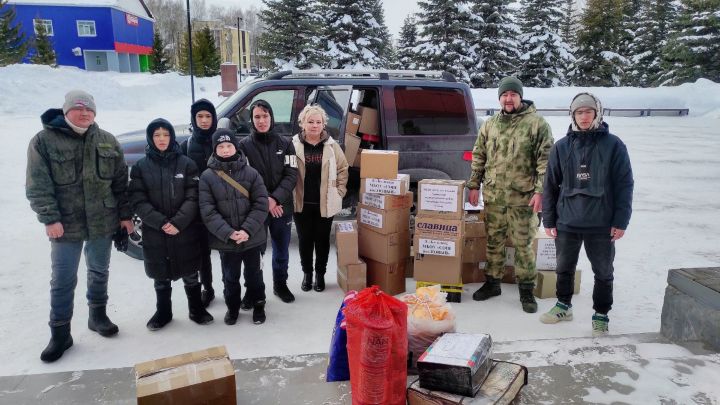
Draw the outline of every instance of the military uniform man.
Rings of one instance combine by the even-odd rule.
[[[470,178],[468,182],[469,199],[472,204],[478,204],[480,184],[483,184],[483,198],[485,206],[487,235],[487,252],[486,283],[472,295],[474,300],[482,301],[501,294],[500,282],[504,273],[505,243],[508,236],[515,248],[515,273],[517,277],[522,307],[525,312],[532,313],[537,312],[537,304],[532,293],[536,277],[535,258],[531,247],[539,225],[536,213],[541,211],[543,184],[549,151],[553,144],[550,126],[537,112],[532,100],[523,100],[523,85],[516,77],[505,77],[500,82],[498,92],[501,111],[483,124],[474,147]]]

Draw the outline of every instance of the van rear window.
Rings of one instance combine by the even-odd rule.
[[[460,89],[444,89],[428,87],[416,87],[396,87],[394,91],[397,112],[398,132],[402,135],[460,135],[469,133],[470,125],[464,95]]]

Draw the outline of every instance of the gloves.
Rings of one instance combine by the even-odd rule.
[[[122,252],[126,252],[128,248],[129,242],[129,236],[126,229],[124,227],[120,227],[113,235],[114,245],[117,251]]]

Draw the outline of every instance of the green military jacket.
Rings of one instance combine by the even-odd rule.
[[[526,206],[534,193],[542,193],[549,152],[554,142],[549,124],[537,113],[532,101],[524,100],[520,111],[509,115],[502,111],[482,124],[474,147],[470,178],[467,185],[471,189],[478,189],[483,183],[483,199],[486,204],[506,206]]]
[[[61,109],[51,109],[42,115],[43,129],[30,142],[28,149],[28,159],[26,175],[26,195],[40,222],[47,225],[61,221],[65,234],[57,241],[79,241],[109,236],[119,228],[119,221],[132,218],[127,196],[128,171],[120,145],[112,134],[101,130],[95,122],[84,135],[77,134],[67,125]]]

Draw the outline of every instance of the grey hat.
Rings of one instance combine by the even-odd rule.
[[[65,96],[65,101],[62,108],[64,116],[70,110],[77,107],[84,107],[89,109],[96,113],[96,107],[93,96],[86,92],[81,90],[73,90],[68,92]]]
[[[521,81],[515,77],[511,76],[507,76],[502,79],[501,80],[498,87],[498,99],[505,91],[513,91],[518,94],[519,94],[522,99],[523,95],[523,85]]]
[[[600,100],[595,96],[593,94],[584,92],[576,95],[573,99],[570,106],[573,130],[580,131],[580,129],[576,124],[574,115],[576,111],[581,108],[591,108],[595,110],[596,116],[589,130],[598,129],[603,120],[603,109]]]

